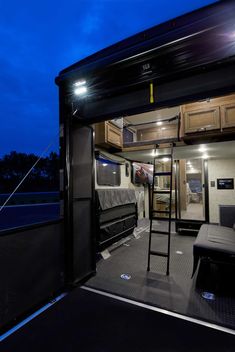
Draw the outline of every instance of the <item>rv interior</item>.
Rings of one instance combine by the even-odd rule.
[[[235,94],[222,97],[218,97],[188,104],[115,119],[95,124],[95,159],[96,229],[97,275],[89,280],[85,285],[97,289],[102,290],[196,318],[235,328],[235,292],[231,285],[231,279],[234,267],[235,241],[233,225],[235,221],[235,193],[234,186],[235,164]]]

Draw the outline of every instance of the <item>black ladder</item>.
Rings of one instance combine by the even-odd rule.
[[[172,202],[173,168],[173,143],[171,146],[171,153],[167,154],[159,155],[154,157],[153,182],[151,190],[149,194],[151,198],[149,213],[150,221],[149,244],[148,251],[148,260],[147,271],[150,271],[150,259],[151,255],[164,257],[167,258],[167,266],[166,275],[169,275],[170,248],[171,232],[172,208]],[[157,251],[151,249],[152,234],[163,234],[167,235],[168,242],[167,243],[167,252],[163,252]],[[155,195],[165,194],[163,195],[169,194],[169,209],[165,210],[154,209],[154,201]],[[155,181],[156,177],[161,177],[164,176],[169,176],[170,182],[169,188],[166,190],[156,190],[154,186],[155,186]],[[163,220],[168,221],[168,231],[153,230],[153,220]],[[161,160],[165,163],[171,164],[167,171],[165,170],[159,170],[159,162],[156,166],[156,162]],[[155,204],[159,203],[156,200]],[[166,217],[162,217],[163,214]]]

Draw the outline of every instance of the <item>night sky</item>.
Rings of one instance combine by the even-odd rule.
[[[58,94],[54,79],[60,70],[85,57],[126,37],[187,12],[214,2],[207,0],[87,0],[50,0],[20,0],[0,1],[0,100],[1,116],[0,139],[0,156],[14,150],[21,152],[40,154],[53,139],[55,143],[51,149],[57,151],[58,129]]]

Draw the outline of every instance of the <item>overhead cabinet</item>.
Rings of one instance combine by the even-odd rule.
[[[235,127],[235,100],[233,103],[224,105],[221,106],[221,126],[222,128],[226,128]]]
[[[150,128],[140,129],[137,131],[137,140],[140,141],[159,140],[173,138],[177,139],[178,133],[178,126],[179,125],[175,124],[167,125],[167,124],[163,127],[154,127]]]
[[[205,100],[205,101],[188,104],[181,106],[181,114],[182,112],[184,130],[183,133],[187,135],[188,134],[215,131],[222,133],[224,129],[235,128],[235,94],[226,96],[212,99]]]
[[[105,147],[111,147],[122,148],[123,142],[123,130],[120,128],[109,122],[105,121],[106,122],[97,123],[95,126],[95,144],[98,145]]]
[[[201,132],[204,131],[211,130],[220,129],[220,114],[219,107],[210,107],[208,108],[204,108],[202,109],[189,111],[184,113],[185,129],[185,133]]]

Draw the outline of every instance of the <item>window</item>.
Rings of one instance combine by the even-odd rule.
[[[120,186],[121,182],[120,171],[120,165],[116,163],[112,162],[103,159],[100,159],[96,160],[97,180],[97,184],[101,186]]]

